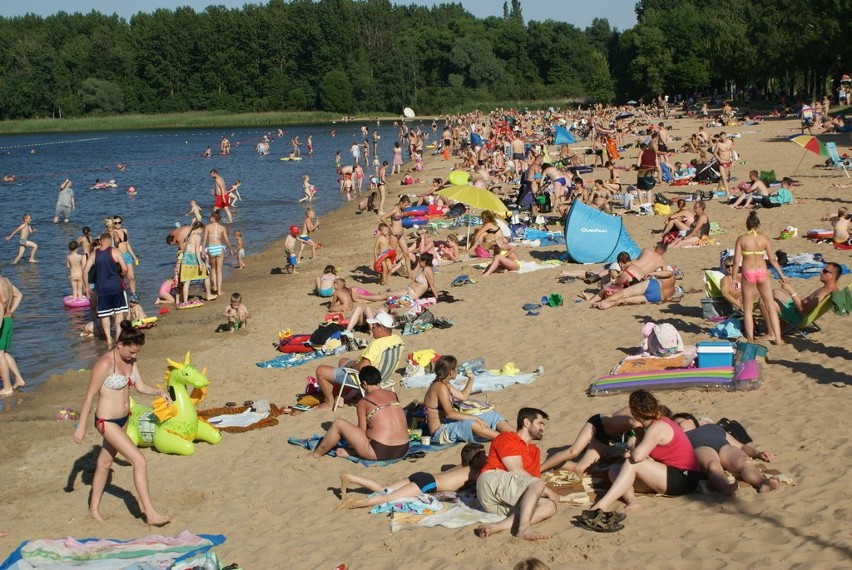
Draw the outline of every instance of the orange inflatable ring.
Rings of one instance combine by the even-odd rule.
[[[387,250],[381,253],[376,260],[373,267],[375,272],[380,273],[382,272],[382,264],[385,259],[389,259],[393,263],[395,262],[397,253],[396,250],[390,249],[392,250]]]

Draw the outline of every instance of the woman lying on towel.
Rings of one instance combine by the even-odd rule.
[[[612,294],[607,299],[592,303],[590,307],[604,310],[615,306],[651,303],[658,303],[669,300],[676,294],[676,282],[673,272],[668,270],[651,272],[646,278],[636,284],[632,285]]]
[[[398,459],[404,457],[408,451],[409,441],[406,417],[395,393],[380,387],[381,379],[381,372],[373,366],[365,366],[359,372],[359,379],[366,395],[357,404],[357,426],[342,418],[336,419],[311,455],[315,458],[320,458],[337,446],[341,439],[345,439],[353,454],[364,459],[372,461]],[[336,451],[338,456],[347,457],[349,452],[339,447]]]
[[[430,435],[433,443],[443,445],[461,441],[472,442],[479,440],[492,440],[501,432],[513,431],[512,427],[501,414],[492,410],[476,415],[466,414],[456,410],[453,404],[458,401],[468,400],[473,387],[474,377],[471,372],[467,372],[467,382],[461,391],[449,384],[457,375],[457,358],[446,354],[437,360],[434,366],[436,377],[425,394],[423,406],[425,411]]]
[[[456,491],[474,482],[485,463],[487,457],[482,444],[468,443],[461,449],[461,465],[437,474],[417,472],[397,482],[384,486],[375,480],[347,473],[340,473],[341,484],[340,493],[342,502],[338,504],[337,509],[349,509],[371,507],[388,502],[397,501],[401,499],[416,497],[420,494],[450,491]],[[376,494],[370,497],[358,498],[347,496],[348,485],[358,485]]]
[[[632,417],[629,407],[624,407],[607,416],[603,414],[596,414],[588,419],[569,448],[548,457],[541,465],[542,472],[555,468],[559,468],[573,472],[581,476],[593,465],[603,458],[624,457],[627,448],[626,443],[632,430],[642,426]],[[571,461],[582,453],[582,460],[577,462]]]

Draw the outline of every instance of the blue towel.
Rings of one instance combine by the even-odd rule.
[[[277,357],[267,361],[256,363],[256,366],[263,368],[286,368],[298,366],[305,363],[325,356],[341,354],[347,350],[342,346],[330,351],[317,351],[306,353],[284,353]]]
[[[814,263],[788,264],[781,267],[786,277],[806,279],[820,275],[826,264],[821,262],[812,262]],[[841,264],[841,275],[845,275],[851,272],[846,266]],[[779,277],[774,268],[768,267],[771,273],[776,280]]]
[[[422,452],[431,452],[445,450],[457,444],[455,442],[447,445],[432,445],[424,446],[419,441],[410,443],[408,451],[404,457],[397,459],[374,461],[364,459],[356,456],[350,455],[344,458],[354,462],[359,463],[367,467],[380,466],[387,466],[400,461],[415,453]],[[308,450],[314,450],[322,438],[320,435],[315,434],[307,439],[292,437],[288,438],[288,443],[302,447]],[[335,450],[331,450],[327,455],[337,457]]]

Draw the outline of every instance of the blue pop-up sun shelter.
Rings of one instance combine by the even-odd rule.
[[[613,216],[575,200],[568,213],[565,222],[565,238],[568,254],[573,261],[580,263],[609,263],[615,261],[618,253],[625,251],[635,260],[642,251],[628,234],[621,217]]]
[[[559,145],[577,143],[576,139],[568,130],[565,126],[560,125],[555,127],[555,133],[554,144]]]

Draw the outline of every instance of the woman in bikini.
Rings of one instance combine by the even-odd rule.
[[[477,246],[481,245],[487,250],[497,239],[501,232],[500,228],[497,224],[495,214],[489,210],[484,210],[481,215],[482,225],[475,231],[474,235],[467,248],[469,251],[473,251]]]
[[[87,226],[82,227],[82,235],[76,239],[82,248],[82,254],[88,258],[94,248],[93,243],[93,239],[91,236],[91,229]]]
[[[399,297],[405,295],[409,296],[413,301],[424,297],[427,292],[431,291],[435,297],[438,291],[434,283],[433,262],[434,258],[433,254],[427,253],[421,253],[417,259],[418,262],[413,274],[412,280],[405,289],[394,291],[390,291],[367,299],[374,300],[387,299],[393,297]]]
[[[228,235],[227,228],[220,223],[220,214],[216,211],[210,216],[208,225],[204,229],[203,245],[205,246],[210,266],[211,290],[214,295],[218,295],[222,289],[222,278],[224,253],[226,246],[230,254],[232,250]]]
[[[466,414],[455,410],[453,406],[454,402],[468,399],[474,384],[474,376],[470,371],[466,373],[467,381],[463,389],[459,390],[449,383],[457,377],[457,359],[453,356],[445,355],[436,360],[434,368],[436,377],[428,389],[424,397],[423,405],[432,442],[441,445],[457,442],[477,442],[477,440],[492,440],[502,432],[514,431],[510,423],[500,414],[493,410],[477,415]]]
[[[380,216],[380,221],[388,225],[390,229],[390,244],[391,248],[400,250],[402,254],[400,258],[392,268],[390,274],[395,273],[401,267],[405,269],[404,273],[405,277],[410,277],[411,271],[411,262],[415,260],[414,254],[410,250],[404,236],[404,230],[402,221],[405,216],[404,209],[410,206],[411,200],[406,194],[400,197],[398,204],[386,213]]]
[[[18,253],[12,264],[17,264],[22,257],[27,247],[31,248],[29,263],[37,263],[34,257],[38,248],[37,244],[29,239],[30,235],[37,231],[30,225],[31,221],[31,217],[28,213],[23,215],[22,222],[6,239],[7,241],[20,232]]]
[[[760,221],[756,212],[752,211],[748,216],[746,222],[747,233],[738,237],[736,241],[732,279],[736,280],[737,273],[741,270],[743,279],[756,287],[744,287],[742,291],[745,334],[748,342],[754,342],[754,295],[756,289],[764,306],[769,309],[763,312],[769,331],[767,340],[779,345],[785,344],[782,338],[778,313],[775,309],[771,282],[766,259],[778,273],[782,283],[788,282],[777,261],[768,237],[758,232]]]
[[[203,223],[197,220],[193,220],[190,232],[186,239],[185,247],[180,259],[179,281],[182,285],[183,302],[189,302],[189,294],[190,286],[193,281],[203,281],[207,301],[215,300],[218,296],[211,294],[209,273],[202,243],[205,227]]]
[[[407,455],[409,444],[408,429],[405,413],[396,394],[392,391],[381,388],[381,372],[373,366],[365,366],[359,372],[359,378],[365,394],[357,404],[358,425],[341,418],[335,420],[311,455],[315,458],[320,458],[336,447],[341,439],[345,439],[353,455],[367,460],[376,461],[399,459]],[[338,456],[347,457],[351,452],[339,447],[336,451]]]
[[[104,219],[104,225],[107,230],[113,237],[113,244],[121,253],[128,268],[127,275],[128,284],[130,291],[130,297],[136,296],[136,281],[135,277],[134,264],[139,262],[131,246],[129,240],[129,232],[123,226],[123,219],[120,215]]]
[[[117,453],[121,453],[132,465],[135,484],[144,513],[145,520],[149,525],[162,526],[170,521],[171,517],[158,513],[151,501],[148,484],[146,459],[142,453],[132,442],[127,435],[124,428],[129,418],[130,410],[129,387],[134,387],[139,393],[147,395],[159,395],[169,402],[169,393],[149,386],[143,382],[137,366],[137,355],[145,341],[145,334],[134,328],[127,319],[121,322],[121,330],[115,347],[100,357],[93,367],[90,382],[80,412],[79,424],[73,435],[74,442],[80,444],[85,436],[87,423],[94,397],[99,395],[94,424],[96,428],[103,436],[103,444],[97,459],[92,485],[89,513],[92,518],[99,522],[104,522],[99,509],[111,468]]]

